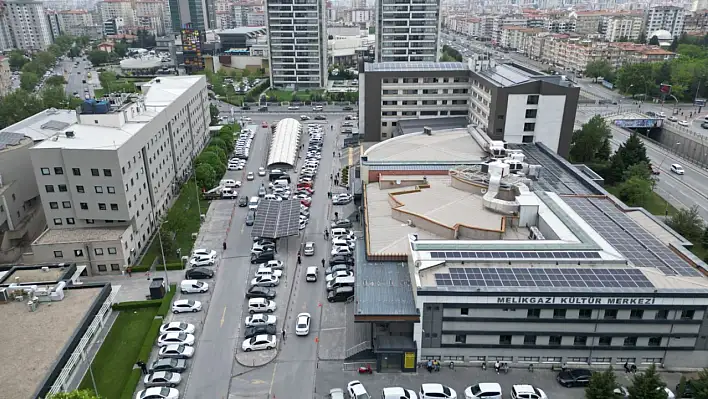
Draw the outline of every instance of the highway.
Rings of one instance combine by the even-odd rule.
[[[54,73],[65,77],[67,84],[65,84],[65,91],[67,95],[72,96],[76,93],[83,98],[84,92],[88,88],[91,98],[95,95],[94,90],[100,87],[100,82],[98,78],[98,74],[93,68],[90,62],[80,57],[76,57],[74,62],[69,58],[59,61],[54,69]],[[90,71],[91,79],[87,76]],[[77,61],[79,65],[74,65]]]

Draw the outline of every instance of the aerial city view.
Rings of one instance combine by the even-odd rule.
[[[4,0],[0,0],[0,359],[1,399],[708,399],[708,0]]]

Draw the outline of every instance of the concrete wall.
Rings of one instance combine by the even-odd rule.
[[[379,180],[379,189],[384,190],[398,188],[412,187],[422,185],[427,185],[427,181],[421,178],[417,179],[411,179],[401,178],[401,180]]]
[[[708,137],[696,134],[688,129],[682,128],[675,124],[665,123],[661,132],[657,135],[651,135],[650,138],[680,156],[703,166],[708,164]]]
[[[406,170],[368,170],[368,182],[379,182],[379,178],[381,175],[388,176],[397,176],[395,175],[410,176],[412,171]],[[430,170],[428,171],[417,171],[416,175],[417,174],[422,175],[447,175],[449,171],[445,170]]]

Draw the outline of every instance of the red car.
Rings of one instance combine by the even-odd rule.
[[[310,182],[304,183],[306,182],[301,182],[303,183],[298,183],[296,187],[297,187],[298,191],[299,190],[303,188],[311,189],[312,187],[312,183]]]
[[[307,194],[311,196],[314,192],[314,190],[310,187],[298,187],[297,190],[298,192],[302,192]]]
[[[269,127],[268,126],[268,123],[265,121],[262,122],[262,127],[265,128]]]
[[[300,201],[301,204],[309,208],[311,205],[311,200],[306,200],[304,199]]]

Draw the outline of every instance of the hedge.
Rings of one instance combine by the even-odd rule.
[[[170,290],[163,299],[163,301],[157,313],[160,316],[164,318],[171,309],[172,300],[176,293],[177,289],[177,284],[170,284]]]
[[[164,322],[162,318],[157,318],[153,320],[152,324],[145,337],[145,339],[139,353],[138,361],[148,362],[153,348],[157,339],[160,334],[160,328]]]
[[[167,270],[181,270],[185,268],[184,264],[180,263],[167,263]],[[147,272],[150,268],[150,266],[135,266],[130,270],[135,273]],[[158,272],[164,270],[161,263],[157,263],[155,272]]]
[[[162,299],[157,299],[155,300],[133,301],[129,301],[125,302],[115,303],[112,305],[112,309],[121,311],[128,310],[132,310],[136,309],[154,307],[159,308],[162,304]]]
[[[120,399],[133,399],[135,390],[140,381],[142,376],[142,372],[138,367],[132,370],[121,395],[120,394]]]

